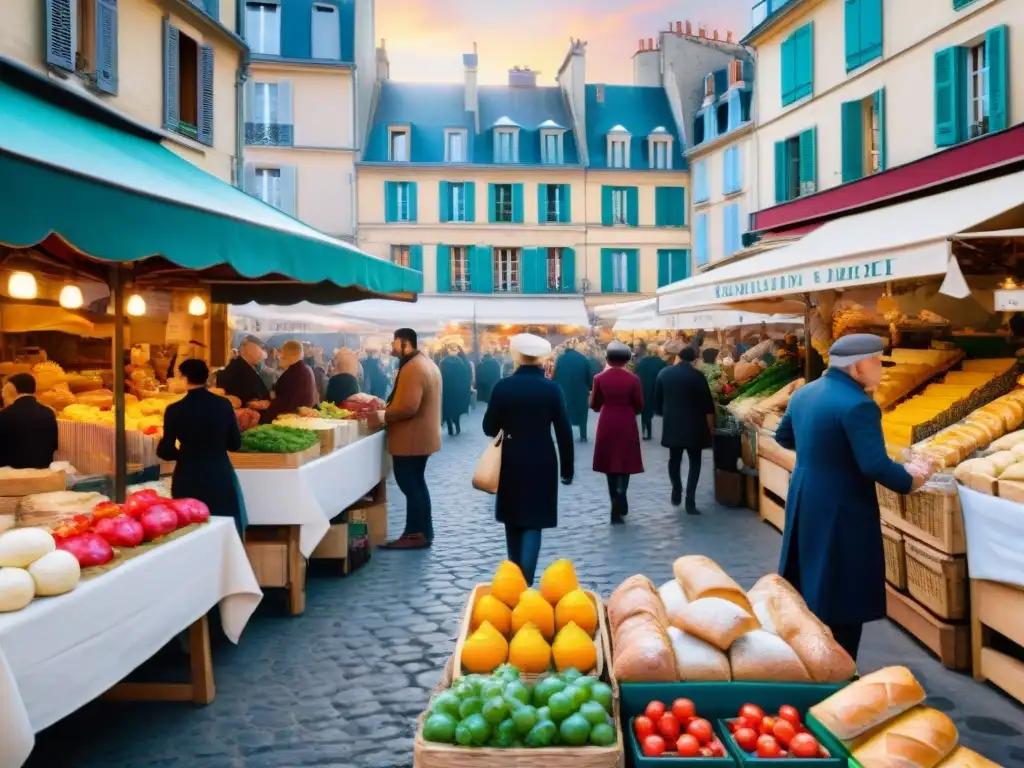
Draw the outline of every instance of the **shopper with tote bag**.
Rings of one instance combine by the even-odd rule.
[[[541,545],[542,529],[557,527],[558,483],[571,484],[574,474],[574,449],[572,433],[561,388],[544,376],[544,363],[553,351],[549,342],[531,334],[520,334],[509,340],[515,367],[512,375],[495,384],[483,421],[484,434],[494,439],[482,458],[473,479],[474,487],[496,494],[496,520],[505,525],[508,558],[520,567],[528,583],[533,584]],[[551,435],[553,426],[555,439]]]

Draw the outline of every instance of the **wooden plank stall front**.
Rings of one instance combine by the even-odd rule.
[[[760,492],[759,499],[759,516],[761,520],[770,524],[780,531],[784,532],[785,522],[785,507],[791,474],[788,470],[780,466],[762,455],[759,461]]]
[[[1018,701],[1024,704],[1024,664],[1018,659],[992,647],[993,631],[1017,646],[1017,652],[1024,648],[1024,590],[1014,586],[997,582],[972,579],[970,583],[971,601],[971,639],[973,651],[973,673],[976,680],[990,682],[1003,690]]]

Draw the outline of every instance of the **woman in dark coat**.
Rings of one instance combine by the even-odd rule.
[[[630,348],[621,342],[612,341],[607,348],[606,357],[609,367],[595,377],[590,402],[590,408],[599,414],[592,470],[606,474],[611,504],[611,524],[622,524],[628,511],[627,492],[630,476],[644,472],[636,416],[643,411],[644,403],[640,379],[625,368],[633,356]]]
[[[660,354],[652,350],[637,362],[635,372],[641,383],[644,406],[641,416],[641,422],[644,440],[652,440],[652,433],[654,410],[654,393],[658,374],[665,368],[667,364]]]
[[[544,376],[543,361],[551,352],[550,342],[527,333],[512,337],[511,344],[518,367],[513,374],[495,384],[483,421],[483,432],[491,438],[503,433],[501,468],[496,503],[496,519],[505,525],[508,559],[520,566],[528,583],[533,584],[541,543],[543,529],[556,527],[558,519],[558,477],[567,485],[571,483],[574,475],[574,449],[571,429],[561,391],[556,384]],[[555,441],[550,437],[554,428]]]
[[[562,388],[570,424],[580,429],[580,442],[587,442],[587,425],[589,405],[589,395],[593,385],[593,371],[586,357],[574,348],[570,347],[556,360],[553,379]]]
[[[210,370],[202,360],[190,359],[181,364],[179,372],[186,379],[188,392],[182,400],[167,407],[164,418],[164,433],[156,451],[162,460],[176,462],[172,480],[172,497],[177,498],[194,498],[206,504],[211,514],[233,518],[240,534],[244,532],[247,522],[243,499],[235,471],[228,456],[228,451],[238,451],[242,443],[235,411],[227,399],[209,392],[206,386]]]
[[[442,378],[442,420],[446,423],[449,435],[461,434],[461,416],[469,411],[471,387],[471,371],[467,362],[462,361],[456,352],[450,349],[448,356],[443,359],[439,367]]]
[[[491,353],[486,353],[481,360],[477,372],[477,396],[479,401],[485,403],[489,401],[493,388],[501,378],[501,368],[500,364]]]

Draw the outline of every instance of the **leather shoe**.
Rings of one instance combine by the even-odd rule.
[[[671,495],[671,502],[672,506],[679,507],[682,503],[682,490],[679,488],[673,488]]]
[[[424,534],[416,534],[404,534],[398,538],[381,546],[380,548],[401,550],[416,549],[422,549],[431,546]]]

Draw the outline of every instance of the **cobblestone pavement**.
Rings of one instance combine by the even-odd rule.
[[[213,705],[198,709],[185,704],[94,704],[40,735],[30,766],[34,768],[109,768],[151,766],[190,768],[297,768],[301,766],[345,766],[349,768],[383,768],[411,766],[414,722],[453,647],[459,613],[471,585],[488,579],[504,553],[503,529],[494,522],[489,498],[470,489],[471,472],[485,444],[478,411],[467,418],[462,436],[445,439],[443,451],[429,462],[428,477],[434,504],[436,539],[432,550],[413,552],[378,551],[367,566],[346,578],[320,577],[309,580],[307,611],[301,618],[285,618],[280,601],[267,597],[236,648],[226,643],[215,649],[217,697]],[[608,526],[605,478],[590,471],[592,445],[578,446],[575,484],[563,491],[559,529],[545,534],[540,567],[560,556],[574,560],[583,585],[606,595],[627,576],[643,571],[658,583],[670,579],[673,558],[686,553],[704,553],[718,560],[745,587],[776,567],[781,537],[749,511],[717,508],[713,501],[713,480],[707,456],[698,501],[705,515],[690,519],[668,504],[669,488],[664,468],[667,452],[655,443],[644,443],[646,472],[631,483],[629,524],[621,528]],[[1005,765],[1024,764],[1024,710],[996,691],[945,669],[909,637],[886,621],[868,627],[861,656],[862,672],[897,663],[909,666],[931,694],[929,702],[955,718],[963,743]],[[405,499],[391,487],[391,533],[402,528]]]

